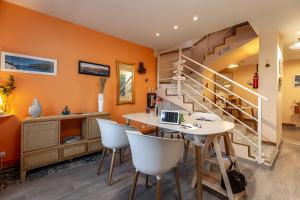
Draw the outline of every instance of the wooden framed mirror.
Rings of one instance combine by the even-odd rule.
[[[130,63],[119,61],[117,61],[117,104],[133,104],[135,103],[134,80],[135,63]]]

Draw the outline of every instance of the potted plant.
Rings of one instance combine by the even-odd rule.
[[[104,102],[104,90],[107,79],[107,77],[100,77],[99,80],[99,87],[98,102],[98,112],[103,112]]]
[[[0,85],[0,94],[2,98],[3,102],[3,106],[2,110],[5,112],[10,112],[10,103],[9,98],[11,95],[13,91],[16,87],[15,82],[15,77],[13,75],[9,75],[8,80],[1,84]]]

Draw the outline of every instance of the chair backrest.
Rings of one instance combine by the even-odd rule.
[[[143,135],[137,131],[126,131],[127,133],[131,149],[133,163],[136,169],[141,172],[148,175],[160,175],[165,172],[176,166],[177,163],[179,162],[183,155],[184,149],[184,140],[173,140],[169,139]]]
[[[101,141],[104,147],[113,149],[120,148],[127,146],[129,146],[129,143],[128,138],[125,131],[127,130],[136,131],[136,128],[130,126],[118,124],[117,122],[109,120],[103,119],[97,119],[97,121],[99,125],[101,137]]]

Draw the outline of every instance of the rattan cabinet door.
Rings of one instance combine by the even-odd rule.
[[[23,134],[23,152],[25,152],[43,149],[50,147],[57,146],[59,143],[59,121],[48,121],[46,122],[41,122],[27,123],[23,125],[24,130]]]
[[[108,119],[108,117],[95,117],[91,118],[88,118],[88,138],[89,140],[94,139],[100,138],[100,130],[97,120],[96,120],[97,118]]]

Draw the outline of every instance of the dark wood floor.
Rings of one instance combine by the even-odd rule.
[[[82,200],[115,200],[128,199],[128,197],[132,181],[132,174],[134,170],[130,160],[128,160],[121,165],[116,167],[113,178],[113,184],[110,188],[106,186],[109,164],[109,158],[107,157],[104,163],[104,173],[97,177],[96,174],[98,163],[91,163],[68,170],[61,174],[57,174],[49,176],[33,181],[27,181],[25,184],[19,185],[4,192],[0,193],[0,200]],[[260,200],[296,200],[300,199],[300,146],[283,143],[278,159],[273,169],[260,167],[255,164],[246,162],[242,162],[243,170],[248,178],[248,195],[247,199]],[[188,163],[186,165],[181,162],[180,167],[181,184],[183,199],[196,199],[194,190],[189,187],[194,166],[192,154],[190,154]],[[174,178],[172,173],[168,173],[163,176],[162,193],[162,198],[168,200],[177,199],[177,195]],[[155,199],[155,186],[148,189],[144,188],[145,176],[141,176],[138,182],[135,198],[144,200]],[[204,191],[204,200],[216,200],[221,198],[210,192]],[[153,176],[150,181],[155,184],[155,180]]]

